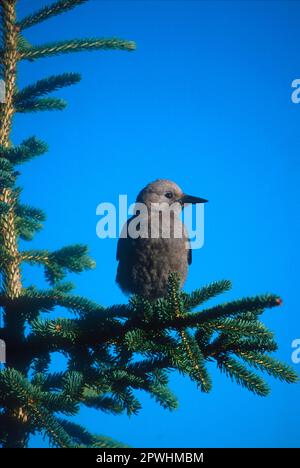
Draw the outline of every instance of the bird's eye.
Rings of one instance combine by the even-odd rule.
[[[165,197],[171,199],[173,196],[172,192],[166,192],[165,195]]]

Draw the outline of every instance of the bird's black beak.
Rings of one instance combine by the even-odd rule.
[[[192,204],[205,203],[209,201],[203,198],[193,196],[185,194],[183,194],[180,200],[180,202],[182,205],[187,204]]]

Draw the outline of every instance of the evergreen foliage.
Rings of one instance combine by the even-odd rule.
[[[16,167],[44,153],[48,145],[32,136],[14,147],[9,140],[13,113],[62,109],[66,103],[60,99],[45,96],[63,87],[77,83],[81,79],[77,73],[67,73],[42,79],[20,91],[16,90],[15,74],[18,61],[52,56],[61,53],[100,49],[134,50],[134,42],[115,39],[72,40],[37,46],[31,45],[20,35],[20,31],[71,9],[87,0],[60,0],[17,22],[15,14],[15,0],[1,1],[1,11],[3,31],[2,58],[2,70],[6,85],[6,102],[1,105],[0,154],[0,270],[3,281],[0,298],[3,315],[3,326],[0,330],[0,337],[7,344],[7,362],[0,374],[0,444],[4,447],[26,447],[32,434],[41,433],[48,438],[51,445],[57,447],[119,447],[125,446],[105,436],[93,434],[69,420],[84,406],[117,415],[122,413],[137,414],[142,406],[134,390],[143,390],[165,409],[174,410],[177,406],[177,400],[168,387],[170,371],[177,371],[190,377],[201,391],[209,393],[213,384],[206,365],[212,362],[231,379],[259,396],[267,396],[269,388],[256,369],[288,383],[296,382],[297,377],[293,369],[268,355],[278,348],[273,335],[259,319],[264,309],[277,307],[282,302],[278,296],[271,294],[246,298],[206,308],[205,302],[231,289],[230,281],[218,281],[187,294],[180,290],[178,278],[174,273],[170,276],[168,296],[151,303],[141,297],[132,297],[129,303],[105,308],[88,299],[72,293],[73,285],[64,281],[68,273],[80,273],[95,266],[84,245],[71,245],[52,252],[48,250],[19,250],[18,239],[31,240],[46,218],[41,210],[22,204],[20,200],[21,190],[15,185],[19,174]],[[35,286],[25,287],[22,282],[21,269],[23,262],[42,267],[49,286],[46,290],[38,290]],[[67,359],[66,369],[58,373],[50,371],[51,357],[54,352],[62,353]],[[68,318],[55,318],[50,315],[58,305],[68,311]]]

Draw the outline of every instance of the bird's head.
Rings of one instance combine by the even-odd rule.
[[[136,202],[139,203],[143,203],[149,208],[151,208],[151,204],[166,204],[171,205],[175,203],[179,203],[182,207],[185,204],[191,204],[204,203],[208,201],[202,198],[189,195],[185,194],[179,186],[175,182],[165,179],[158,179],[153,182],[149,183],[146,187],[142,189],[140,193],[138,194]]]

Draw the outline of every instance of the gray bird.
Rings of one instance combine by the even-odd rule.
[[[145,186],[138,195],[136,201],[136,207],[145,207],[145,209],[139,209],[127,222],[123,228],[117,247],[117,256],[118,266],[116,280],[123,292],[129,294],[136,294],[144,297],[151,301],[166,295],[170,272],[178,272],[181,279],[181,287],[184,283],[187,275],[188,267],[192,261],[192,255],[186,230],[179,217],[184,204],[192,204],[208,202],[207,200],[185,194],[178,185],[168,179],[159,179]],[[168,217],[163,217],[169,213],[169,226],[167,221]],[[169,209],[176,206],[175,211]]]

